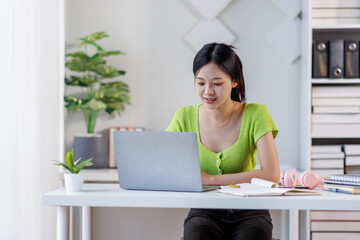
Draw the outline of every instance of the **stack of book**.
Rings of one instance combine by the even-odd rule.
[[[314,240],[333,239],[337,239],[356,240],[360,239],[360,211],[310,211],[310,217],[311,239]]]
[[[315,173],[321,177],[328,177],[334,174],[344,174],[344,152],[342,152],[342,145],[315,145],[311,147],[311,168]]]
[[[117,167],[115,153],[114,136],[114,132],[117,131],[144,131],[144,128],[142,127],[122,127],[118,126],[120,127],[110,127],[109,130],[109,160],[108,167],[111,168],[115,168]]]
[[[347,138],[360,137],[360,86],[314,86],[312,89],[312,133],[313,137],[324,137]]]
[[[345,172],[348,174],[360,174],[360,144],[346,144],[344,145],[345,157]]]
[[[342,174],[331,175],[329,179],[324,179],[324,190],[325,190],[342,193],[353,194],[360,194],[360,175]]]

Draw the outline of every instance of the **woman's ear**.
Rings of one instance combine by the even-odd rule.
[[[233,88],[237,87],[238,83],[236,81],[232,81],[232,88]]]

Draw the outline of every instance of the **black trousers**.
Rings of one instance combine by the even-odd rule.
[[[191,209],[187,217],[184,222],[184,240],[246,240],[272,240],[272,231],[273,227],[271,218],[268,210],[243,210],[221,209]]]

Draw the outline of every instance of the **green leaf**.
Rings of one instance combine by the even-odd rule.
[[[65,67],[73,71],[78,72],[82,72],[89,71],[93,68],[92,67],[87,61],[77,58],[73,58],[65,62]]]
[[[76,173],[80,172],[81,169],[86,166],[91,166],[94,164],[90,161],[92,161],[92,158],[88,159],[83,161],[76,167],[74,172]]]
[[[94,67],[98,65],[105,65],[106,63],[105,59],[103,58],[112,55],[114,55],[125,54],[125,53],[118,51],[109,51],[107,52],[99,52],[93,55],[89,60],[89,64]],[[125,73],[125,71],[119,71],[119,75],[124,75]]]
[[[98,100],[92,99],[88,104],[90,108],[90,109],[94,110],[98,110],[105,109],[106,107],[106,105],[100,100]]]
[[[103,31],[101,32],[96,32],[85,37],[88,40],[99,40],[110,36]]]
[[[95,72],[94,71],[95,67],[98,65],[105,65],[106,63],[105,59],[104,59],[98,55],[99,57],[92,59],[89,60],[89,66],[91,67],[91,71]]]
[[[95,83],[99,81],[94,77],[89,76],[91,77],[79,78],[78,80],[82,85],[86,86],[90,86]]]
[[[95,96],[99,99],[100,99],[106,104],[106,108],[105,111],[109,114],[116,112],[117,112],[119,116],[121,112],[125,110],[125,104],[130,104],[129,88],[128,85],[120,81],[116,81],[112,82],[106,83],[101,83],[100,88],[95,92]]]
[[[82,39],[82,43],[78,46],[81,47],[84,45],[88,44],[92,45],[99,51],[104,52],[104,49],[96,43],[95,42],[91,40],[87,40],[86,38],[80,38],[81,41]]]
[[[108,51],[102,52],[100,53],[102,57],[104,57],[112,55],[121,55],[119,54],[123,55],[127,55],[125,54],[127,53],[116,50],[113,50],[115,51]]]
[[[75,161],[74,163],[75,167],[81,159],[81,157]]]
[[[76,86],[83,87],[87,87],[88,85],[84,83],[81,80],[80,82],[81,77],[75,76],[70,76],[70,80],[69,78],[65,78],[65,84],[69,86]]]
[[[105,65],[98,65],[92,70],[94,71],[98,74],[102,76],[104,78],[112,78],[120,75],[124,75],[121,73],[124,71],[120,71],[116,68],[111,66]]]
[[[66,157],[66,161],[70,167],[74,167],[73,152],[73,148],[71,151],[67,153]]]
[[[125,71],[121,70],[118,71],[119,75],[125,75],[127,73]]]
[[[73,169],[65,163],[57,161],[56,160],[54,164],[57,165],[62,166],[68,170],[72,173],[73,173]]]
[[[86,103],[86,99],[85,101],[81,99],[71,96],[64,96],[64,100],[66,104],[65,103],[65,107],[69,110],[77,111],[77,108],[81,106],[85,103]]]
[[[71,152],[68,152],[66,156],[66,162],[71,168],[73,165],[71,162]]]
[[[69,57],[78,58],[85,61],[87,61],[91,58],[84,52],[79,51],[77,52],[72,53],[68,53],[64,56]]]
[[[127,98],[128,97],[129,89],[128,85],[120,81],[116,81],[118,82],[103,83],[101,84],[99,89],[96,93],[98,98],[111,99],[113,99],[113,101],[117,101],[115,100],[118,99],[122,101],[123,98]]]
[[[106,108],[106,104],[104,104],[101,100],[97,100],[93,98],[94,99],[92,99],[88,102],[87,103],[82,105],[83,106],[79,106],[84,110],[92,110],[96,111],[97,110],[101,110]]]
[[[92,61],[96,59],[102,58],[102,55],[100,53],[102,52],[99,52],[97,53],[92,56],[91,57],[89,60],[90,61]]]

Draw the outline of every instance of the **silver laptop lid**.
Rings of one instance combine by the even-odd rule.
[[[115,150],[120,187],[124,189],[153,190],[180,191],[202,191],[200,166],[197,139],[196,133],[190,132],[157,132],[153,131],[135,132],[130,132],[114,131]]]

